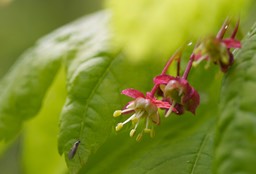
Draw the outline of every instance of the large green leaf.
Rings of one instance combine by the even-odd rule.
[[[84,22],[88,18],[83,18],[78,21],[70,24],[70,27],[64,27],[50,34],[37,42],[35,46],[26,52],[20,57],[18,62],[11,69],[0,83],[0,140],[5,139],[10,139],[18,133],[23,122],[28,119],[31,118],[37,114],[41,107],[42,101],[48,88],[52,82],[60,66],[63,59],[66,55],[71,53],[74,47],[77,47],[87,41],[91,36],[90,32],[85,32]],[[92,19],[85,25],[97,25]],[[80,36],[76,34],[80,32]],[[90,46],[90,43],[86,44]]]
[[[24,54],[21,57],[18,62],[14,65],[10,71],[1,82],[0,85],[0,140],[4,139],[8,140],[15,136],[20,129],[23,122],[24,121],[34,116],[39,110],[41,106],[44,96],[56,73],[59,68],[61,61],[61,56],[66,48],[61,44],[56,44],[57,40],[51,40],[51,38],[45,38],[37,43],[37,44],[34,48],[29,50]]]
[[[221,174],[232,173],[240,173],[249,174],[256,173],[255,162],[256,164],[256,106],[255,108],[256,99],[255,95],[256,83],[256,25],[244,40],[242,49],[236,53],[236,59],[235,63],[225,77],[221,94],[221,100],[220,109],[221,113],[218,119],[218,125],[217,129],[218,133],[216,139],[215,173]]]

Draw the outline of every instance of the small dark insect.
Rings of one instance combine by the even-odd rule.
[[[79,140],[75,142],[69,152],[68,157],[70,160],[75,156],[77,150],[80,143],[80,140]]]

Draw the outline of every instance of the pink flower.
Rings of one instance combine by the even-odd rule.
[[[200,102],[200,97],[197,91],[189,84],[187,80],[181,77],[175,77],[168,75],[159,75],[154,78],[154,83],[158,85],[160,85],[160,87],[163,92],[163,94],[164,100],[168,100],[171,105],[165,116],[169,116],[172,111],[173,113],[173,108],[175,109],[177,114],[182,114],[184,111],[184,109],[193,113],[194,114]]]
[[[195,49],[194,52],[195,56],[193,65],[197,65],[198,64],[203,60],[208,60],[209,63],[207,64],[208,66],[210,62],[212,62],[219,65],[222,71],[222,72],[226,72],[231,65],[232,65],[234,60],[232,52],[229,50],[232,48],[241,48],[241,42],[235,39],[235,36],[237,32],[238,28],[239,22],[237,24],[230,38],[223,38],[226,31],[229,25],[229,21],[225,21],[222,27],[218,33],[216,37],[208,37],[202,40]]]
[[[123,114],[125,114],[134,113],[130,117],[123,122],[117,124],[116,129],[116,131],[119,131],[123,126],[124,125],[131,121],[134,127],[133,128],[130,132],[130,136],[133,137],[136,132],[136,130],[144,118],[145,122],[145,126],[141,133],[139,133],[136,139],[136,140],[140,140],[143,134],[143,130],[146,133],[150,133],[151,137],[154,134],[153,129],[153,124],[158,124],[160,123],[160,119],[158,111],[159,108],[164,109],[169,109],[171,105],[167,102],[158,100],[157,99],[153,97],[152,98],[148,92],[146,96],[144,94],[137,90],[133,89],[126,89],[122,91],[122,95],[123,94],[132,98],[134,98],[134,100],[128,103],[123,110],[116,110],[112,116],[117,117]]]

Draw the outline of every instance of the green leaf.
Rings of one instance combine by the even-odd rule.
[[[104,119],[102,114],[98,114],[103,112],[106,114],[110,113],[109,107],[107,105],[103,106],[101,103],[107,104],[105,103],[110,99],[115,97],[109,94],[108,98],[103,97],[105,86],[101,90],[103,81],[109,71],[108,69],[114,60],[113,56],[109,55],[108,52],[109,47],[107,46],[110,34],[109,34],[106,26],[108,21],[109,16],[105,13],[100,13],[87,18],[76,26],[71,25],[77,32],[72,32],[72,37],[68,39],[68,42],[73,42],[74,45],[65,58],[67,73],[67,85],[68,95],[63,109],[60,123],[59,146],[59,152],[67,154],[76,141],[80,140],[81,142],[75,159],[69,160],[66,155],[66,161],[71,171],[75,173],[79,170],[79,166],[85,163],[90,153],[96,150],[99,146],[106,138],[109,133],[109,128],[111,125],[111,119]],[[108,79],[107,85],[111,85],[111,79]],[[99,104],[100,108],[96,108]]]
[[[87,166],[82,173],[144,173],[157,173],[164,174],[170,171],[170,173],[210,173],[211,169],[212,147],[212,123],[208,122],[203,128],[202,124],[197,124],[198,119],[192,120],[189,116],[185,116],[181,119],[176,117],[165,121],[165,123],[161,125],[161,128],[156,129],[157,135],[153,139],[149,139],[146,137],[139,143],[134,140],[129,139],[128,131],[110,138],[95,155],[89,161]],[[96,163],[98,167],[94,167]],[[201,127],[200,129],[195,127]]]
[[[242,43],[242,49],[236,52],[235,56],[236,58],[235,63],[225,77],[221,93],[221,98],[220,109],[221,113],[218,119],[218,123],[216,140],[215,159],[215,173],[221,174],[232,173],[240,173],[249,174],[256,173],[255,162],[256,164],[256,158],[255,154],[256,150],[256,106],[255,108],[256,99],[254,95],[256,87],[256,68],[255,70],[256,62],[256,24],[252,30],[244,40]]]
[[[48,88],[52,82],[56,73],[59,68],[61,61],[60,56],[65,49],[62,45],[55,45],[56,41],[45,38],[37,43],[37,44],[34,48],[29,50],[24,54],[21,57],[18,62],[14,65],[10,71],[0,83],[0,92],[1,90],[0,99],[0,140],[9,140],[15,136],[19,131],[24,121],[36,115],[40,108],[45,94]]]

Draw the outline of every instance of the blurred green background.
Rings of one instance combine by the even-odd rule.
[[[118,43],[117,45],[123,45],[125,53],[132,59],[137,61],[149,56],[166,58],[170,56],[174,51],[176,49],[183,44],[191,41],[195,43],[200,38],[216,33],[223,22],[228,17],[233,18],[234,22],[240,17],[242,27],[238,30],[248,32],[248,29],[243,26],[251,26],[251,24],[247,25],[250,18],[256,16],[253,14],[249,15],[249,11],[255,14],[255,1],[247,0],[238,0],[234,1],[230,0],[164,0],[160,1],[136,0],[125,1],[111,0],[107,0],[107,5],[113,12],[112,24],[115,30],[115,38]]]
[[[86,14],[91,13],[98,10],[102,8],[102,0],[95,0],[91,1],[87,0],[22,0],[0,0],[0,76],[1,78],[6,71],[15,60],[25,49],[30,47],[34,44],[37,39],[59,27],[80,17]]]

